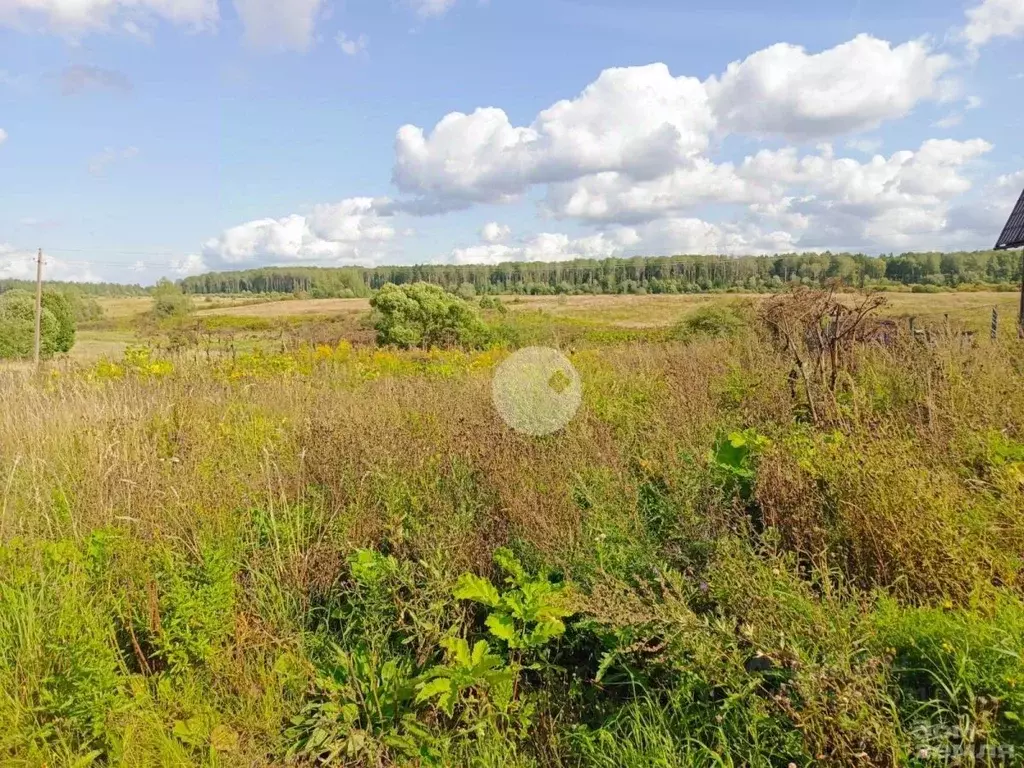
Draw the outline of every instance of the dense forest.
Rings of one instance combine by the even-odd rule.
[[[331,268],[327,267],[289,266],[207,273],[180,280],[181,289],[190,294],[298,294],[314,298],[367,297],[386,283],[429,282],[453,291],[478,294],[671,293],[735,290],[773,291],[793,282],[817,286],[834,278],[858,287],[910,286],[922,290],[937,290],[965,285],[983,285],[1010,288],[1021,282],[1021,256],[1011,250],[944,253],[933,252],[875,256],[848,254],[817,253],[735,257],[704,255],[595,259],[582,259],[566,262],[510,262],[493,265],[429,265]],[[47,285],[58,290],[74,289],[84,296],[136,296],[148,294],[153,289],[135,284],[101,283],[71,283],[48,280]],[[34,290],[34,281],[0,279],[0,293],[14,289]]]
[[[894,284],[912,286],[954,287],[964,284],[1008,285],[1018,282],[1021,276],[1021,257],[1012,251],[983,251],[954,253],[912,253],[874,257],[861,254],[792,254],[763,257],[689,256],[615,258],[600,260],[584,259],[567,262],[512,262],[493,265],[422,265],[367,268],[279,267],[212,273],[185,278],[181,287],[190,294],[234,293],[302,293],[314,298],[366,296],[387,283],[401,284],[422,281],[465,292],[546,294],[565,293],[670,293],[738,289],[767,292],[794,281],[814,285],[836,278],[855,286]]]
[[[124,284],[104,282],[71,282],[46,280],[47,287],[64,293],[72,289],[82,296],[143,296],[147,294],[149,289],[137,284]],[[35,291],[35,281],[10,279],[0,279],[0,293],[17,289]]]

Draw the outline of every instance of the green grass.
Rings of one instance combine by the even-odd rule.
[[[1012,765],[1024,755],[1024,520],[1024,347],[1015,339],[906,338],[856,347],[815,422],[791,390],[790,364],[747,303],[683,307],[669,322],[626,328],[615,318],[526,311],[484,313],[501,341],[493,350],[402,352],[368,346],[359,319],[284,321],[218,314],[203,318],[198,344],[174,353],[138,348],[109,361],[55,364],[44,376],[0,380],[0,764],[21,766],[284,765],[629,766]],[[582,409],[563,431],[538,439],[509,430],[491,404],[491,376],[514,347],[556,345],[569,355],[583,382]],[[289,324],[326,342],[275,337]]]

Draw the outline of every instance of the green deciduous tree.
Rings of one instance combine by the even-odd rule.
[[[54,352],[68,352],[74,346],[76,334],[76,321],[73,306],[64,293],[52,290],[45,290],[42,295],[42,306],[51,313],[56,321],[56,333],[53,339]]]
[[[390,284],[384,285],[370,303],[376,314],[375,326],[380,344],[411,348],[450,347],[454,346],[477,347],[487,343],[488,330],[472,306],[462,299],[447,292],[441,287],[425,283],[414,283],[401,286]]]
[[[26,290],[11,290],[0,295],[0,359],[29,357],[33,354],[34,341],[35,297]],[[60,325],[53,312],[44,305],[41,320],[41,355],[48,356],[61,351],[59,339],[61,335]]]
[[[193,308],[191,297],[183,293],[181,286],[163,277],[152,290],[154,300],[153,313],[158,319],[180,317],[188,314]]]
[[[97,300],[90,295],[84,293],[77,287],[63,287],[59,289],[69,304],[71,311],[76,323],[88,322],[101,319],[104,313],[102,307]]]

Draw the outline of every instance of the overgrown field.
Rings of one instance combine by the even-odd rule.
[[[371,342],[373,335],[363,320],[369,308],[368,299],[316,299],[298,300],[280,295],[272,300],[250,294],[233,296],[205,296],[194,302],[195,313],[185,323],[187,347],[200,350],[230,351],[231,347],[248,350],[256,346],[286,348],[302,344],[335,344],[343,338],[357,344]],[[683,314],[705,303],[732,303],[752,298],[741,294],[652,294],[644,295],[515,296],[502,298],[509,312],[531,314],[542,311],[541,322],[572,321],[606,329],[650,329],[671,327]],[[982,332],[988,331],[993,307],[999,311],[1001,328],[1008,333],[1017,312],[1018,294],[987,291],[960,291],[931,294],[890,291],[888,313],[905,321],[913,315],[921,325],[946,323],[946,316],[953,327]],[[119,356],[129,345],[142,343],[162,347],[170,346],[167,332],[151,326],[152,297],[113,298],[100,297],[97,301],[103,316],[100,320],[80,324],[76,344],[69,355],[79,362],[93,362],[105,356]]]
[[[190,347],[175,355],[135,347],[122,359],[53,368],[35,379],[6,373],[0,385],[0,764],[17,766],[277,766],[281,765],[628,766],[774,766],[1017,765],[1024,757],[1024,345],[1007,328],[997,341],[937,330],[925,339],[910,336],[903,321],[838,346],[818,376],[808,364],[806,334],[789,346],[783,342],[802,310],[778,303],[773,313],[748,301],[679,312],[676,325],[567,315],[557,306],[493,316],[495,344],[483,351],[399,351],[358,343],[286,345],[273,335],[226,355]],[[518,434],[500,419],[490,399],[493,372],[515,347],[543,343],[566,351],[583,382],[583,406],[564,430],[545,438]]]

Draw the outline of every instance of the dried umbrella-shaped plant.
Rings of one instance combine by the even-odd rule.
[[[888,324],[876,321],[872,315],[887,301],[879,294],[861,294],[848,303],[840,299],[835,287],[823,290],[800,288],[772,298],[763,305],[760,314],[778,345],[793,361],[793,369],[790,375],[791,392],[796,400],[798,380],[803,383],[811,419],[816,423],[820,422],[819,392],[826,393],[833,403],[840,371],[850,369],[855,344],[885,340],[891,329]]]

